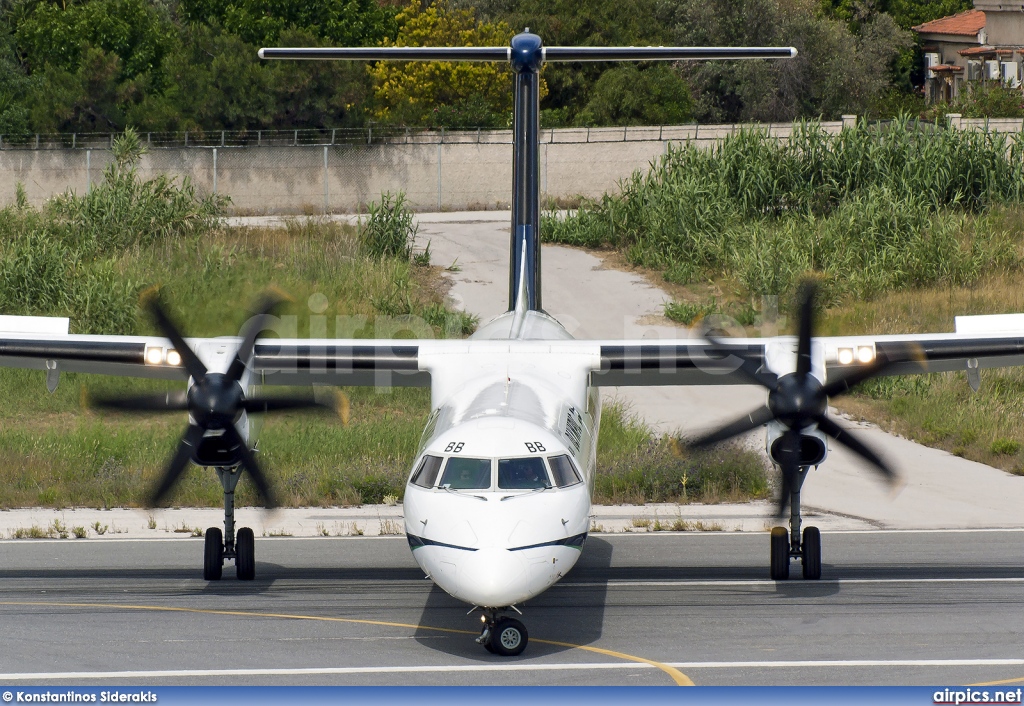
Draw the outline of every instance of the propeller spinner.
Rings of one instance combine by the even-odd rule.
[[[242,340],[226,372],[211,372],[184,340],[179,328],[171,319],[156,294],[147,298],[145,304],[161,332],[173,345],[193,382],[188,391],[125,397],[99,398],[92,401],[95,407],[123,411],[166,412],[189,411],[190,421],[174,454],[149,498],[149,506],[156,506],[165,498],[195,455],[207,432],[220,432],[235,461],[249,473],[268,509],[276,505],[270,484],[246,441],[235,426],[243,412],[267,412],[294,409],[322,409],[326,406],[309,396],[246,397],[241,382],[248,361],[252,355],[259,334],[267,325],[273,312],[284,300],[273,293],[262,296],[255,313],[242,328]]]
[[[809,282],[800,288],[800,313],[796,368],[794,372],[780,376],[761,369],[761,361],[752,357],[749,351],[708,336],[709,340],[719,349],[715,352],[735,356],[741,361],[737,371],[753,383],[768,389],[768,400],[766,405],[717,430],[691,441],[689,446],[701,448],[738,436],[775,420],[786,428],[776,446],[782,474],[782,484],[777,510],[779,518],[785,513],[800,470],[802,431],[813,426],[865,460],[888,482],[894,485],[898,479],[894,471],[872,449],[827,417],[828,399],[846,393],[859,383],[882,374],[889,365],[888,361],[877,358],[870,364],[842,378],[823,385],[812,373],[811,351],[814,328],[814,308],[815,286]]]

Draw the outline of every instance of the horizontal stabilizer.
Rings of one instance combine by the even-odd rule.
[[[670,60],[774,59],[794,58],[798,51],[791,47],[562,47],[543,47],[543,62]],[[345,60],[453,61],[511,61],[512,47],[373,47],[351,48],[264,48],[259,50],[259,57],[265,59],[320,60],[328,59]]]

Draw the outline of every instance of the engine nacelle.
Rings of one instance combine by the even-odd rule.
[[[800,463],[801,467],[810,466],[816,466],[823,462],[828,455],[827,437],[815,427],[806,429],[801,435],[800,452]],[[777,448],[783,434],[787,429],[777,422],[770,422],[767,426],[766,449],[775,464],[781,464],[781,455]]]

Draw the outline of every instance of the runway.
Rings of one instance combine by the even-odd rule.
[[[0,685],[123,684],[663,685],[682,684],[929,684],[1024,683],[1024,531],[870,531],[825,533],[822,581],[767,581],[767,533],[592,534],[577,567],[559,584],[522,608],[532,642],[520,658],[498,659],[474,643],[477,618],[425,579],[412,560],[404,538],[269,538],[257,540],[257,581],[237,582],[229,565],[221,582],[207,583],[200,579],[201,539],[0,541]]]

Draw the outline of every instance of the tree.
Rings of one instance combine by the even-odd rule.
[[[0,134],[25,133],[28,129],[28,110],[25,104],[25,96],[31,89],[31,81],[25,74],[18,62],[14,37],[0,26]]]
[[[803,117],[833,119],[844,113],[864,113],[889,87],[890,64],[913,42],[908,33],[898,28],[888,15],[880,14],[866,22],[859,36],[854,36],[845,23],[822,16],[814,0],[736,0],[726,3],[706,3],[699,0],[683,0],[677,5],[676,41],[681,44],[720,46],[795,46],[799,52],[797,59],[770,61],[696,62],[686,74],[696,96],[698,120],[710,122],[787,121]]]
[[[371,46],[395,35],[394,9],[382,6],[373,0],[289,0],[285,2],[270,0],[239,0],[235,2],[224,0],[181,0],[178,10],[185,23],[217,25],[248,43],[260,46],[275,45],[285,30],[300,30],[339,46]]]
[[[667,22],[671,5],[657,0],[591,0],[585,3],[574,0],[525,0],[511,4],[504,0],[485,0],[484,5],[518,31],[527,27],[541,36],[546,45],[611,46],[671,44],[670,26]],[[577,114],[591,102],[597,81],[607,71],[621,68],[620,64],[599,62],[547,63],[542,74],[550,91],[543,102],[545,124],[553,126],[577,123]],[[634,98],[608,89],[622,73],[609,77],[602,90],[602,99],[611,102],[608,108],[611,114],[620,115],[633,114],[634,110],[619,102],[629,103]]]
[[[675,69],[665,64],[657,63],[643,69],[631,63],[609,69],[602,73],[589,92],[590,100],[576,118],[577,123],[588,125],[655,125],[678,124],[690,121],[692,114],[692,103],[688,86]]]
[[[369,69],[374,83],[375,119],[394,124],[463,127],[467,126],[502,127],[509,125],[512,107],[512,76],[510,67],[501,62],[380,62]],[[478,22],[472,10],[452,10],[442,1],[421,10],[418,0],[414,0],[397,14],[399,29],[394,46],[500,46],[509,44],[513,31],[505,22]]]
[[[14,33],[30,71],[43,70],[47,67],[62,69],[74,73],[80,66],[88,48],[98,49],[119,59],[120,69],[126,79],[157,70],[172,41],[173,28],[168,17],[161,14],[155,6],[142,0],[92,0],[83,2],[53,3],[40,0],[31,0],[23,5]]]
[[[973,5],[972,0],[822,0],[821,7],[828,16],[848,22],[855,33],[861,23],[883,12],[890,15],[899,27],[908,29],[925,22],[971,9]]]

